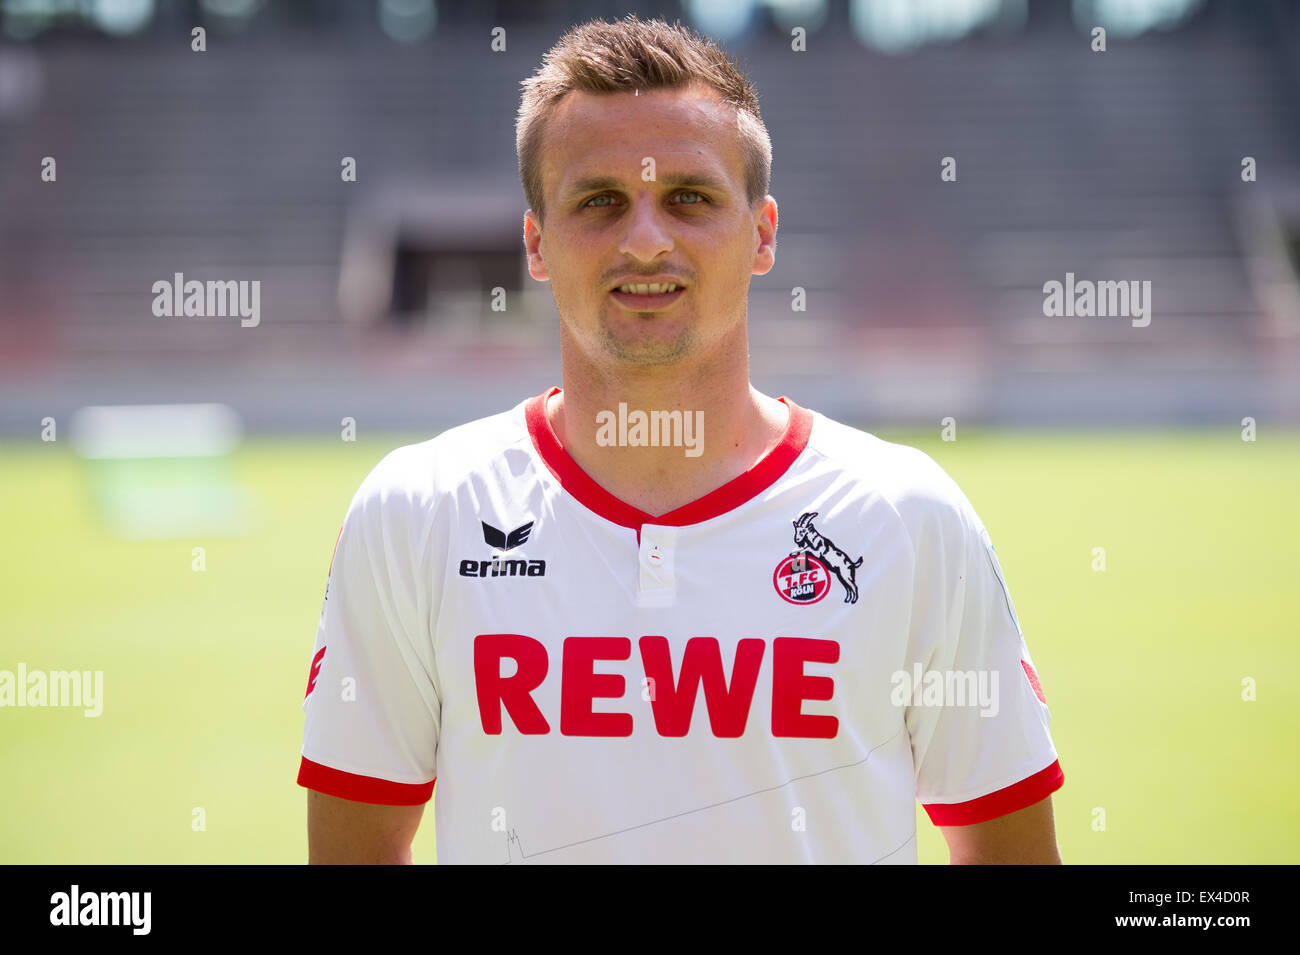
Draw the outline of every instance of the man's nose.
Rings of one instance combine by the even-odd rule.
[[[675,244],[664,220],[664,213],[657,206],[654,199],[634,199],[626,230],[621,241],[619,251],[626,255],[647,261],[652,261],[663,253],[672,251]]]

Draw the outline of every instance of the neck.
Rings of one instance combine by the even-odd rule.
[[[788,424],[788,410],[784,404],[755,390],[749,383],[747,353],[743,347],[737,352],[747,360],[729,362],[724,366],[695,365],[689,368],[612,370],[573,360],[562,351],[563,391],[550,400],[547,409],[548,420],[566,451],[593,480],[615,496],[655,517],[694,501],[745,472],[778,443]]]

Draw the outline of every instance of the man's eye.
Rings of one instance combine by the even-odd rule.
[[[603,194],[592,197],[583,204],[587,208],[609,208],[615,197],[608,194]],[[691,190],[684,190],[676,194],[679,198],[683,196],[694,196],[696,201],[690,201],[679,203],[686,205],[698,205],[708,203],[708,199],[701,193]],[[610,200],[610,202],[599,202],[599,200]]]

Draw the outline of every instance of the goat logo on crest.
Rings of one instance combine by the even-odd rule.
[[[830,577],[836,578],[845,589],[844,603],[855,603],[859,597],[854,573],[863,564],[863,557],[852,560],[847,553],[818,531],[812,522],[818,512],[805,512],[793,524],[795,549],[779,563],[774,573],[773,583],[778,593],[788,602],[805,604],[818,602],[830,591]]]

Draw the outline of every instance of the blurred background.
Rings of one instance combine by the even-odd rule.
[[[1293,3],[1246,0],[918,0],[751,2],[658,5],[638,12],[679,18],[725,43],[755,80],[775,150],[771,191],[780,205],[777,267],[754,280],[750,306],[755,380],[842,418],[922,423],[947,415],[999,424],[1186,424],[1254,417],[1300,419],[1300,122],[1300,9]],[[189,395],[230,404],[252,430],[331,431],[344,413],[371,427],[446,427],[548,386],[557,376],[556,314],[548,286],[526,275],[513,124],[521,81],[571,22],[633,9],[570,2],[196,2],[8,0],[0,24],[0,433],[30,436],[34,421],[88,404],[170,401]],[[1120,320],[1045,319],[1042,285],[1070,273],[1081,279],[1150,280],[1155,313],[1145,329]],[[189,280],[260,280],[260,324],[154,316],[152,284],[180,272]],[[807,289],[807,312],[791,314],[791,287]],[[1108,50],[1092,52],[1092,26],[1107,28]],[[806,28],[808,51],[792,53],[790,30]],[[957,182],[941,182],[941,159],[957,159]],[[205,27],[207,52],[191,51],[191,27]],[[45,156],[57,160],[57,183],[40,179]],[[341,180],[342,157],[356,159],[356,182]],[[492,27],[505,27],[505,51],[492,52]],[[1242,182],[1242,158],[1255,159],[1256,181]],[[505,311],[491,310],[492,288],[505,289]]]
[[[525,269],[514,129],[520,84],[569,25],[594,17],[676,17],[723,43],[755,82],[775,151],[771,190],[780,207],[776,268],[751,283],[751,373],[756,387],[932,454],[967,492],[993,534],[1048,697],[1067,784],[1055,799],[1065,861],[1295,861],[1300,841],[1297,779],[1300,505],[1300,1],[1274,0],[772,0],[621,5],[593,2],[0,0],[0,524],[9,534],[0,586],[0,669],[103,670],[104,713],[0,708],[0,862],[297,862],[305,858],[304,793],[294,785],[307,668],[333,541],[353,490],[387,450],[515,404],[560,381],[556,305]],[[1149,280],[1151,320],[1045,316],[1044,283]],[[261,283],[257,319],[159,315],[155,284],[183,280]],[[945,861],[941,839],[921,815],[921,861]],[[427,814],[416,858],[434,858]],[[793,288],[806,289],[806,311],[791,311]]]

